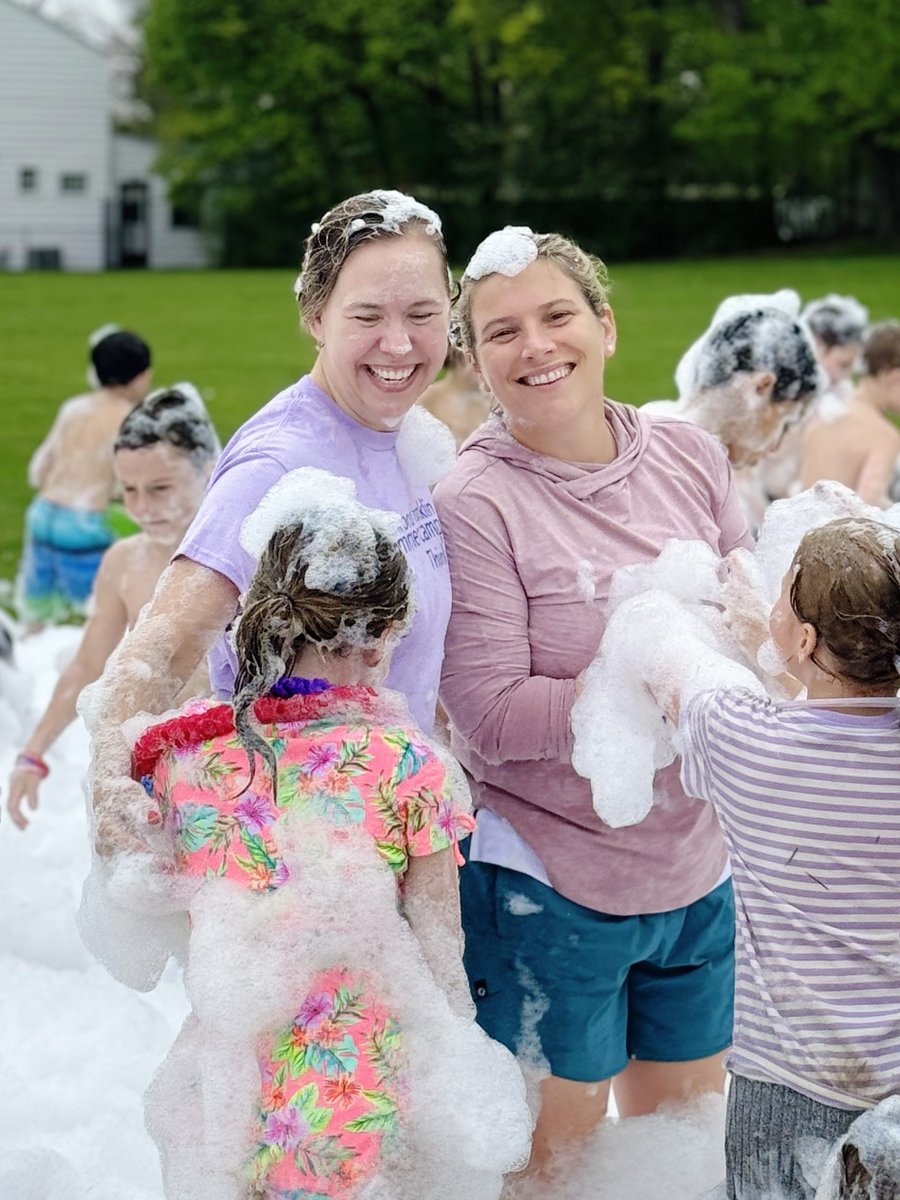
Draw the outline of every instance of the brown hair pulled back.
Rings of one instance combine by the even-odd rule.
[[[417,215],[406,220],[400,229],[384,225],[384,215],[390,205],[385,193],[367,192],[350,197],[325,213],[306,240],[303,260],[297,284],[297,296],[303,319],[307,325],[321,314],[345,263],[354,250],[366,242],[385,237],[399,237],[411,230],[418,229],[426,231],[447,270],[448,295],[451,287],[446,247],[440,229]]]
[[[235,647],[238,664],[234,700],[235,728],[250,762],[249,788],[255,774],[255,753],[264,759],[272,778],[273,793],[277,790],[277,760],[271,747],[260,734],[253,715],[254,700],[267,693],[291,667],[297,654],[308,644],[320,646],[338,654],[367,639],[378,639],[389,627],[403,623],[410,612],[409,568],[401,549],[381,531],[374,529],[377,571],[373,579],[356,583],[343,590],[324,591],[308,587],[306,581],[312,533],[299,524],[276,530],[262,554],[249,587],[235,632]]]
[[[900,535],[896,529],[875,520],[842,518],[805,534],[795,555],[790,593],[791,606],[799,621],[812,624],[831,661],[827,665],[813,655],[813,660],[821,669],[859,687],[875,689],[900,684],[897,659],[900,654]]]

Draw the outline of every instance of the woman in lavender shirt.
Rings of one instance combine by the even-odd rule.
[[[622,1116],[649,1113],[665,1102],[724,1087],[722,1053],[732,1038],[734,904],[723,842],[711,807],[684,795],[675,764],[656,774],[655,805],[641,825],[617,829],[604,825],[593,811],[589,784],[572,769],[571,707],[605,628],[612,575],[619,566],[653,560],[671,538],[701,539],[723,555],[749,539],[724,450],[710,435],[683,421],[648,416],[604,397],[604,368],[616,345],[616,328],[599,264],[562,236],[508,228],[482,243],[465,273],[457,313],[460,338],[501,410],[465,443],[456,466],[434,492],[449,551],[454,596],[440,693],[452,724],[452,746],[473,780],[479,822],[461,878],[467,967],[480,1023],[495,1038],[538,1061],[545,1071],[531,1170],[542,1175],[593,1130],[606,1111],[611,1084]]]
[[[429,417],[408,411],[439,372],[448,348],[450,281],[439,217],[422,204],[398,192],[376,191],[352,197],[328,211],[309,236],[296,291],[303,319],[319,349],[311,373],[278,395],[241,427],[224,450],[200,510],[143,619],[108,670],[94,723],[98,728],[94,782],[95,841],[105,853],[140,842],[147,828],[147,802],[126,779],[130,771],[128,747],[120,731],[122,721],[139,711],[158,713],[170,706],[179,687],[208,652],[213,686],[222,699],[231,696],[234,662],[225,635],[256,565],[238,542],[242,521],[286,472],[309,465],[353,480],[360,503],[402,516],[400,543],[415,574],[416,614],[411,631],[397,649],[387,683],[406,696],[416,722],[429,732],[433,723],[443,640],[450,609],[450,585],[442,534],[421,462],[421,441],[408,427]]]

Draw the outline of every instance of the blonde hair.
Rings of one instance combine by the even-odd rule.
[[[532,235],[537,251],[537,261],[545,260],[554,264],[577,285],[589,307],[598,316],[603,314],[609,295],[609,280],[607,268],[603,261],[581,249],[576,243],[558,233],[536,233]],[[474,358],[476,357],[476,339],[472,319],[472,306],[475,290],[481,281],[464,275],[453,311],[452,337],[455,344]]]

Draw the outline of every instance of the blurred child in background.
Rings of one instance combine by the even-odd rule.
[[[28,471],[29,482],[38,492],[26,515],[24,550],[17,587],[18,608],[29,632],[36,632],[47,623],[83,615],[102,556],[114,538],[105,513],[115,490],[113,443],[125,415],[148,394],[151,381],[151,350],[136,334],[106,326],[90,338],[91,377],[95,390],[64,402],[48,434],[31,459]]]
[[[900,321],[890,320],[873,325],[865,342],[861,354],[863,372],[846,405],[836,415],[823,410],[804,433],[801,484],[804,489],[822,479],[840,482],[853,489],[868,504],[886,507],[898,493],[898,460],[900,456],[900,431],[888,415],[900,413]]]
[[[853,392],[852,373],[857,364],[867,332],[869,311],[853,297],[830,294],[806,304],[800,315],[812,334],[817,358],[827,380],[825,389],[802,422],[788,430],[779,448],[759,463],[760,488],[766,503],[789,496],[800,490],[803,437],[806,429],[814,418],[832,419],[843,411]]]
[[[125,417],[114,443],[114,465],[127,511],[140,526],[142,532],[113,544],[104,554],[94,583],[90,613],[77,653],[61,675],[46,710],[18,756],[9,783],[7,806],[14,823],[23,830],[28,822],[24,807],[37,809],[40,784],[50,771],[43,756],[74,718],[80,690],[100,676],[108,658],[151,597],[157,581],[196,513],[221,446],[198,393],[189,383],[153,393]],[[202,669],[186,685],[181,699],[201,693],[209,686]]]

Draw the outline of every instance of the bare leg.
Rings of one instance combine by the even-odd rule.
[[[586,1083],[550,1076],[541,1081],[541,1107],[533,1137],[531,1159],[525,1175],[532,1177],[539,1176],[552,1168],[552,1161],[555,1154],[585,1140],[596,1128],[606,1114],[611,1083],[609,1079],[594,1083]]]
[[[723,1052],[703,1059],[680,1062],[660,1062],[631,1060],[623,1072],[615,1078],[613,1085],[618,1113],[623,1117],[642,1116],[656,1111],[665,1102],[682,1102],[703,1093],[724,1091],[725,1081],[724,1056]]]

